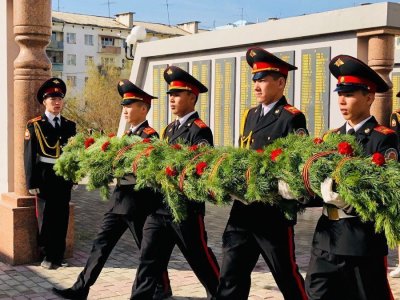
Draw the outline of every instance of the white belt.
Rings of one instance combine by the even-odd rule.
[[[39,161],[42,162],[51,164],[55,164],[57,160],[58,159],[45,157],[39,155],[38,158],[39,156]]]
[[[350,215],[345,213],[342,209],[333,206],[329,206],[325,205],[324,204],[322,213],[330,219],[328,220],[337,220],[347,218],[353,218],[358,216],[356,216]]]
[[[132,175],[128,175],[118,180],[118,184],[121,185],[132,185],[136,183],[136,178]]]

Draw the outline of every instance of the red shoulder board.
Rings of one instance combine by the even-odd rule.
[[[208,127],[207,124],[205,124],[201,119],[197,119],[194,121],[194,125],[195,124],[200,128],[206,128]]]
[[[28,124],[33,123],[37,121],[40,121],[42,118],[42,116],[38,116],[38,117],[31,119],[28,121]]]
[[[157,132],[154,130],[154,129],[150,127],[147,127],[142,131],[148,135],[152,135],[153,134]]]
[[[294,115],[296,115],[302,112],[296,108],[295,107],[288,104],[284,106],[284,109],[290,113]]]
[[[382,125],[377,125],[374,129],[374,130],[379,132],[385,135],[391,134],[395,133],[395,131]]]

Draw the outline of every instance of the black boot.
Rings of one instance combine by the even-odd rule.
[[[162,284],[157,284],[155,292],[153,296],[153,300],[161,300],[166,299],[170,297],[172,297],[172,292],[170,284],[166,289]]]
[[[89,291],[83,290],[77,290],[70,288],[64,289],[60,289],[53,287],[52,290],[52,292],[56,295],[65,299],[71,299],[82,300],[87,299],[87,298]]]

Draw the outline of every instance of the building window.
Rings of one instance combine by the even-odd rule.
[[[85,65],[93,64],[94,61],[93,58],[94,60],[93,56],[85,56]]]
[[[103,47],[108,46],[114,46],[114,38],[112,37],[101,37],[101,44]]]
[[[87,34],[86,33],[84,37],[85,39],[85,45],[93,45],[93,35]]]
[[[72,44],[76,44],[76,33],[67,33],[67,43]]]
[[[75,87],[76,85],[76,76],[67,76],[67,84],[71,87]]]
[[[63,52],[59,51],[54,51],[48,50],[46,51],[47,55],[53,64],[62,64],[63,62]]]
[[[102,65],[106,66],[107,65],[114,65],[115,61],[114,58],[110,57],[102,57],[101,60]]]
[[[74,54],[68,54],[67,57],[67,65],[74,65],[75,67],[76,63],[76,55]]]

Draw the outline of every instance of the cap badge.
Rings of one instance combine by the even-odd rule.
[[[56,79],[52,81],[54,82],[52,83],[58,84],[61,82],[57,79]]]
[[[125,84],[123,83],[125,82],[121,81],[119,82],[119,86],[121,86]]]
[[[343,77],[341,77],[340,80],[341,83],[345,82],[345,78]]]
[[[249,55],[252,57],[256,56],[256,52],[253,50],[251,50]]]
[[[339,67],[342,65],[344,65],[344,62],[339,58],[335,63],[336,66]]]
[[[173,74],[173,71],[170,69],[168,69],[167,74],[169,75]]]

